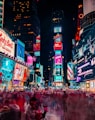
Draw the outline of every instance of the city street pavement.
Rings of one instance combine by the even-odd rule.
[[[46,120],[64,120],[63,115],[63,110],[62,109],[56,110],[55,107],[57,106],[54,106],[54,108],[48,107],[48,111],[46,115]],[[56,103],[56,105],[57,105],[57,104]]]

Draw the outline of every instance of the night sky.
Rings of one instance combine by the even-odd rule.
[[[41,64],[44,65],[45,69],[48,65],[48,58],[49,52],[52,46],[52,36],[50,31],[51,29],[51,17],[52,11],[57,10],[63,10],[64,12],[64,34],[63,38],[64,44],[64,51],[67,62],[68,61],[70,60],[72,56],[71,55],[71,51],[72,47],[71,42],[72,42],[72,38],[74,38],[76,30],[77,13],[77,7],[79,3],[82,3],[82,0],[38,0],[39,2],[37,4],[38,12],[38,16],[40,20],[41,37]],[[9,26],[12,23],[8,21],[9,19],[10,21],[12,16],[8,15],[11,14],[12,14],[10,8],[11,10],[12,5],[10,1],[11,0],[6,0],[9,7],[6,8],[5,12],[9,11],[8,12],[8,14],[6,18],[6,19],[8,23]]]
[[[74,38],[76,30],[77,13],[77,7],[79,3],[82,3],[82,0],[55,0],[57,1],[53,0],[40,0],[38,3],[38,15],[40,20],[41,30],[41,41],[42,39],[41,46],[42,46],[41,49],[41,63],[45,66],[43,67],[47,67],[48,61],[47,63],[48,57],[48,53],[51,46],[50,47],[51,37],[52,37],[50,33],[51,23],[51,15],[52,11],[57,10],[63,10],[64,12],[64,35],[63,39],[64,39],[65,48],[64,50],[66,59],[68,62],[71,58],[72,57],[71,54],[72,45],[71,44],[72,38]]]

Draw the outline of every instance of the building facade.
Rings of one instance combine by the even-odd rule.
[[[36,40],[36,36],[38,35],[40,30],[39,29],[40,26],[39,21],[37,14],[37,10],[36,1],[34,0],[14,0],[9,4],[8,5],[8,0],[6,0],[5,3],[5,7],[9,7],[8,6],[10,7],[11,14],[12,15],[7,18],[10,19],[9,25],[7,20],[6,19],[5,24],[5,28],[6,28],[10,31],[11,35],[17,38],[22,40],[26,45],[27,46],[26,49],[28,52],[33,53],[33,44]],[[7,11],[5,15],[7,16]],[[11,25],[10,23],[11,21]]]

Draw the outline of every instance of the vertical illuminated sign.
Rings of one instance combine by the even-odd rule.
[[[17,47],[16,56],[19,60],[24,61],[25,49],[25,44],[18,39],[17,42]]]

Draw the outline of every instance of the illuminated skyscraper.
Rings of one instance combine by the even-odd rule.
[[[0,0],[0,28],[3,28],[4,14],[4,0]]]
[[[8,2],[8,0],[4,1],[7,3],[5,4],[7,8],[9,6],[11,11],[11,16],[8,18],[10,19],[9,26],[7,20],[5,22],[5,27],[7,27],[7,28],[10,32],[12,36],[16,36],[15,37],[20,39],[24,42],[26,46],[26,50],[31,53],[33,52],[33,44],[36,40],[36,36],[38,35],[40,30],[39,29],[40,26],[38,17],[37,16],[37,10],[36,1],[34,0],[12,0],[10,4]],[[6,14],[7,16],[7,11]],[[11,21],[11,25],[10,23]]]
[[[52,15],[52,19],[53,33],[53,44],[54,56],[52,57],[53,59],[53,71],[52,69],[53,73],[53,85],[55,86],[59,86],[59,87],[63,86],[63,77],[64,79],[63,64],[64,59],[63,52],[63,11],[62,11],[57,10],[53,12]]]

